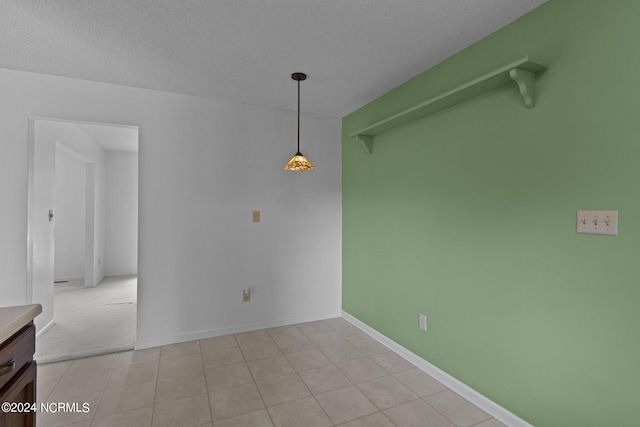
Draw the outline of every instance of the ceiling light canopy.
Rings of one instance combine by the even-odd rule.
[[[310,163],[300,151],[300,81],[306,80],[307,77],[306,74],[300,72],[291,74],[291,78],[298,82],[298,106],[297,110],[298,114],[298,121],[297,152],[289,162],[285,165],[284,170],[293,171],[306,171],[313,170],[314,168],[313,164]]]

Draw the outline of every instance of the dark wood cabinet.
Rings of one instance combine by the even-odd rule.
[[[6,402],[20,404],[36,404],[36,389],[37,367],[33,357],[35,349],[35,328],[32,321],[0,345],[0,404]],[[36,416],[35,412],[30,410],[23,410],[25,405],[17,405],[20,411],[0,411],[0,427],[30,427],[35,426]]]

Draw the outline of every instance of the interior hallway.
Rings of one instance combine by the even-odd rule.
[[[82,279],[54,284],[54,317],[57,323],[37,340],[35,358],[38,363],[45,363],[133,349],[136,333],[137,276],[106,277],[96,288],[84,288]]]

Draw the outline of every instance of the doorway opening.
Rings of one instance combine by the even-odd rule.
[[[32,302],[42,304],[44,312],[36,319],[37,337],[36,360],[42,363],[132,349],[135,341],[137,296],[138,160],[138,127],[42,118],[30,118],[28,269],[27,292]]]

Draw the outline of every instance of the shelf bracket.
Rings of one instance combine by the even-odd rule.
[[[363,147],[368,154],[371,154],[373,150],[373,138],[372,136],[362,135],[356,135],[352,137],[361,142]]]
[[[517,83],[520,93],[523,98],[525,106],[528,108],[533,108],[535,104],[534,103],[535,79],[535,74],[518,68],[514,68],[509,71],[509,76]]]

